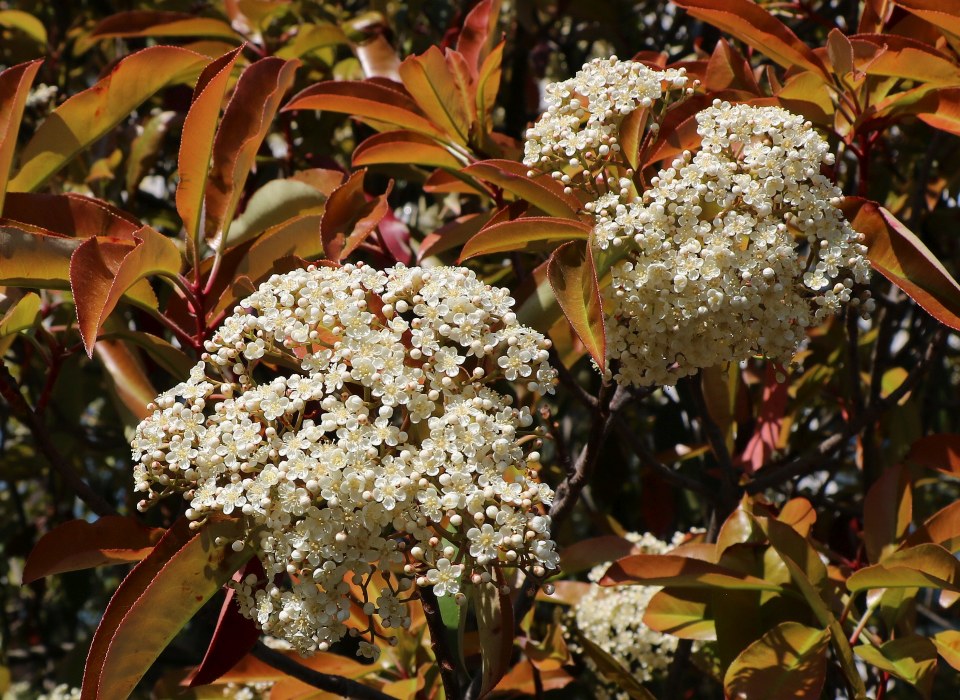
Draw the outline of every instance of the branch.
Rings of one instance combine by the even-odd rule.
[[[358,682],[354,680],[313,670],[301,664],[279,651],[271,649],[258,640],[251,653],[256,658],[266,664],[306,684],[328,692],[334,693],[343,698],[348,698],[358,700],[392,700],[390,696],[376,689]]]
[[[31,433],[38,449],[79,498],[97,515],[113,515],[117,513],[115,508],[96,492],[92,488],[54,446],[54,441],[47,429],[45,422],[34,410],[23,396],[17,383],[5,365],[0,361],[0,393]]]
[[[726,443],[726,436],[711,416],[702,387],[702,375],[690,376],[686,382],[690,390],[700,419],[703,432],[720,467],[721,473],[721,488],[719,496],[719,504],[723,511],[719,518],[724,518],[737,507],[738,495],[738,479],[736,470]]]
[[[431,647],[438,666],[446,698],[453,700],[460,698],[460,685],[453,653],[449,646],[445,626],[442,620],[438,600],[431,586],[426,586],[419,589],[420,599],[430,633]]]

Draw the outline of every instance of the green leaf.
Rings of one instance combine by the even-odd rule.
[[[313,186],[301,180],[288,178],[271,180],[254,192],[247,203],[243,213],[233,221],[228,232],[226,249],[258,237],[267,231],[299,217],[322,214],[327,196]]]
[[[619,690],[625,693],[634,700],[657,700],[654,696],[638,681],[630,671],[626,669],[612,656],[608,652],[585,636],[581,635],[579,640],[586,654],[596,665],[602,675],[610,682],[616,685]]]
[[[29,91],[37,72],[42,64],[42,59],[16,65],[0,72],[0,212],[4,207],[4,199],[21,121]],[[16,11],[0,12],[0,25],[3,16],[11,12],[18,14],[27,14]]]
[[[27,584],[47,576],[105,565],[130,563],[140,561],[150,553],[166,530],[148,527],[135,518],[119,516],[104,516],[92,523],[82,520],[72,520],[58,526],[46,534],[38,541],[25,562],[22,583]]]
[[[828,71],[819,57],[785,25],[759,5],[749,0],[676,0],[676,4],[694,16],[732,35],[785,68],[797,67],[816,72],[827,78]]]
[[[255,161],[256,154],[271,127],[283,96],[293,83],[296,69],[301,63],[297,60],[285,61],[275,57],[268,57],[252,64],[241,74],[230,100],[226,107],[214,140],[211,166],[205,190],[205,235],[222,243],[243,192],[246,180]]]
[[[98,23],[91,32],[91,38],[102,39],[117,37],[168,37],[172,36],[195,37],[218,37],[242,43],[243,38],[225,22],[216,18],[200,17],[186,13],[145,10],[136,10],[113,14]]]
[[[395,129],[407,129],[428,136],[436,137],[445,140],[445,133],[423,115],[418,106],[405,91],[372,81],[353,82],[349,81],[327,81],[307,88],[296,95],[284,106],[282,111],[309,109],[328,111],[346,114],[365,122],[380,131],[387,131]]]
[[[920,544],[893,553],[883,559],[881,563],[858,570],[848,578],[846,584],[848,589],[855,593],[863,590],[887,588],[932,588],[960,592],[960,562],[945,548],[936,544]]]
[[[916,688],[924,698],[930,698],[931,691],[937,664],[937,647],[929,640],[916,634],[887,641],[878,647],[862,645],[855,648],[855,653],[865,661],[905,681]]]
[[[650,599],[643,616],[643,623],[650,628],[682,639],[705,640],[716,640],[716,626],[708,611],[712,594],[708,592],[687,590],[685,591],[659,591]]]
[[[936,634],[930,639],[933,642],[940,657],[956,670],[960,671],[960,631],[954,630],[945,630]]]
[[[71,256],[83,240],[31,232],[9,226],[0,226],[0,285],[61,289],[69,289],[69,268]]]
[[[549,216],[570,219],[576,219],[580,204],[576,198],[563,192],[563,186],[551,177],[544,175],[534,178],[528,176],[526,167],[517,162],[505,160],[485,160],[461,169],[462,173],[492,184],[517,197],[528,202]]]
[[[204,200],[220,110],[231,76],[232,70],[242,51],[238,48],[211,62],[200,75],[193,96],[191,105],[184,122],[180,145],[178,161],[179,180],[176,195],[176,205],[189,241],[193,241],[196,248],[203,233],[201,229]]]
[[[571,241],[560,246],[551,256],[548,262],[548,278],[565,316],[573,329],[602,372],[606,370],[606,344],[604,315],[601,294],[591,247],[587,241]]]
[[[179,273],[181,265],[180,252],[172,240],[148,227],[143,227],[134,236],[134,243],[98,237],[90,237],[74,251],[70,261],[70,280],[77,311],[79,329],[88,355],[92,356],[99,330],[124,293],[141,280],[156,273],[174,277]]]
[[[700,560],[675,555],[635,554],[623,558],[613,563],[599,583],[604,586],[633,584],[664,586],[668,590],[696,589],[749,590],[783,592],[782,586],[726,567]]]
[[[872,266],[903,291],[940,322],[954,329],[960,329],[960,285],[951,276],[943,265],[923,243],[888,211],[875,203],[856,197],[846,197],[841,207],[846,217],[855,230],[865,235],[869,258]]]
[[[245,539],[242,521],[229,519],[210,519],[198,532],[190,529],[182,518],[162,538],[151,553],[125,578],[109,603],[92,641],[86,663],[81,696],[82,700],[110,700],[127,697],[166,646],[190,619],[253,554],[249,547],[235,553],[231,546],[233,541]]]
[[[19,10],[4,10],[0,12],[0,26],[12,28],[21,31],[35,41],[41,46],[45,48],[47,44],[48,39],[46,30],[42,22],[36,17],[26,12]]]
[[[22,296],[19,300],[0,317],[0,338],[4,338],[35,326],[39,319],[41,303],[40,297],[36,293],[28,292]]]
[[[152,164],[156,162],[163,140],[173,124],[178,122],[178,112],[167,110],[151,116],[144,126],[142,132],[133,141],[127,161],[125,180],[128,195],[133,196]]]
[[[108,75],[90,88],[72,96],[51,113],[39,127],[21,153],[21,168],[8,186],[14,191],[33,191],[40,187],[55,173],[79,153],[109,131],[141,104],[164,87],[192,80],[210,60],[205,56],[174,46],[153,46],[124,57]]]
[[[788,698],[801,698],[813,700],[819,698],[825,681],[830,631],[810,627],[794,622],[782,622],[746,648],[728,668],[724,678],[724,690],[728,698],[739,700],[784,700]]]
[[[459,170],[464,164],[453,152],[433,139],[411,131],[398,130],[373,135],[362,142],[353,152],[352,163],[354,167],[382,164],[404,164]]]
[[[461,251],[460,262],[479,255],[516,251],[535,251],[545,248],[544,244],[554,244],[575,239],[587,240],[592,230],[592,226],[579,220],[563,219],[552,217],[524,217],[516,220],[497,223],[486,227],[469,240]]]

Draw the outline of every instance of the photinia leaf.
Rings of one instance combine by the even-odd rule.
[[[133,216],[104,201],[74,193],[54,194],[17,193],[11,192],[7,197],[3,210],[3,218],[14,223],[38,228],[46,232],[83,239],[95,236],[107,236],[131,240],[141,225]]]
[[[491,215],[488,213],[466,214],[455,218],[424,237],[417,251],[417,260],[421,261],[431,256],[437,255],[449,250],[462,247],[466,242],[480,231],[491,220]]]
[[[322,22],[314,24],[302,24],[298,27],[296,36],[284,46],[275,52],[275,56],[284,59],[300,58],[324,47],[340,45],[349,43],[347,36],[341,28],[335,24]]]
[[[592,568],[598,564],[615,561],[632,553],[634,549],[634,544],[625,538],[613,535],[606,535],[578,541],[564,548],[560,553],[560,569],[567,574],[577,573]]]
[[[43,61],[40,59],[16,65],[0,72],[0,212],[4,207],[4,199],[11,166],[17,142],[17,137],[24,109],[31,85]]]
[[[885,557],[881,563],[858,570],[846,580],[847,589],[855,593],[862,590],[888,588],[932,588],[960,592],[960,562],[945,548],[936,544],[921,544],[897,551]]]
[[[337,262],[347,257],[375,230],[377,225],[384,217],[389,207],[387,197],[392,187],[392,180],[386,193],[368,200],[362,187],[366,170],[359,170],[331,194],[327,202],[321,221],[321,234],[324,250],[328,259]]]
[[[761,6],[750,0],[676,0],[676,4],[694,16],[732,35],[786,68],[798,67],[818,73],[826,78],[828,71],[818,56],[785,25]]]
[[[397,129],[407,129],[424,135],[445,139],[445,133],[424,116],[417,105],[406,92],[399,88],[388,87],[379,82],[369,80],[365,81],[326,81],[307,88],[296,95],[284,106],[282,111],[309,109],[328,111],[346,114],[365,122],[382,132]]]
[[[761,91],[748,61],[722,37],[718,42],[708,62],[704,83],[706,88],[711,91],[716,91],[732,89],[750,92],[760,95]]]
[[[643,615],[643,623],[652,629],[683,639],[706,640],[716,640],[716,625],[707,613],[713,593],[687,590],[669,592],[660,590],[650,600]]]
[[[787,698],[819,698],[826,678],[827,654],[830,638],[830,631],[808,627],[796,622],[782,622],[741,652],[727,670],[724,679],[724,690],[728,698],[741,700],[779,700]]]
[[[145,332],[128,330],[121,324],[112,325],[108,322],[102,329],[100,337],[103,339],[116,340],[139,347],[161,367],[178,381],[187,375],[196,362],[188,357],[184,352],[158,336]]]
[[[174,46],[153,46],[134,53],[122,59],[107,76],[90,88],[72,96],[54,110],[38,128],[20,154],[21,168],[8,186],[12,191],[33,191],[40,187],[55,173],[84,149],[109,131],[141,104],[164,87],[192,80],[210,60],[205,56]]]
[[[576,198],[563,192],[563,186],[551,177],[545,175],[535,178],[527,176],[527,168],[521,164],[513,161],[495,159],[478,162],[463,168],[461,172],[494,185],[528,202],[549,216],[571,219],[575,219],[581,206]]]
[[[799,497],[786,502],[781,509],[777,519],[786,524],[803,537],[807,537],[813,525],[817,519],[817,513],[810,501],[805,498]]]
[[[487,56],[482,63],[477,81],[476,100],[476,108],[477,118],[482,135],[486,136],[493,128],[493,112],[502,77],[502,59],[505,42],[501,41]]]
[[[631,672],[626,669],[611,655],[604,649],[584,635],[580,635],[578,640],[583,647],[586,654],[596,665],[602,675],[610,682],[616,685],[619,691],[626,693],[631,700],[656,700],[654,696],[637,680]]]
[[[119,516],[103,516],[92,523],[79,519],[63,523],[41,537],[26,560],[23,572],[23,583],[27,584],[46,576],[111,564],[122,564],[140,561],[151,552],[164,533],[164,529],[148,527],[135,518]]]
[[[855,50],[857,68],[869,75],[901,78],[932,87],[954,87],[960,84],[960,66],[942,53],[921,42],[907,37],[889,34],[857,34],[848,38]]]
[[[390,42],[383,33],[378,33],[373,37],[353,46],[354,51],[360,63],[364,75],[368,78],[382,78],[400,82],[399,67],[401,62],[396,49]]]
[[[186,13],[145,10],[137,10],[116,13],[99,22],[92,31],[91,38],[102,39],[117,37],[150,37],[185,36],[216,37],[239,41],[244,39],[225,22],[216,18],[200,17]]]
[[[875,563],[883,561],[883,555],[896,547],[912,523],[913,508],[912,487],[909,472],[898,464],[886,469],[870,488],[864,500],[863,538],[869,561]]]
[[[250,652],[260,635],[260,631],[253,620],[242,615],[236,600],[236,589],[231,587],[227,589],[214,632],[201,663],[188,677],[186,683],[190,688],[215,682],[237,665]],[[247,576],[252,574],[262,581],[266,576],[262,563],[254,556],[233,577],[234,582],[240,582]]]
[[[928,248],[887,210],[872,202],[856,197],[846,197],[841,207],[852,227],[865,235],[869,258],[872,266],[903,291],[940,322],[954,329],[960,329],[960,286]]]
[[[474,78],[480,74],[482,66],[497,40],[497,36],[495,31],[500,11],[501,0],[481,0],[470,10],[465,19],[457,39],[456,49],[464,58]]]
[[[960,552],[960,499],[933,514],[919,527],[910,534],[904,542],[904,547],[911,547],[919,544],[930,543],[939,544],[952,553]]]
[[[535,667],[528,661],[524,660],[514,665],[495,688],[495,693],[520,693],[527,696],[535,696],[537,692],[544,691],[558,690],[564,688],[575,680],[566,670],[560,669],[544,672],[538,672],[538,678],[534,678]]]
[[[196,532],[182,518],[167,532],[148,556],[130,572],[111,599],[91,643],[85,667],[81,696],[81,700],[110,700],[127,697],[163,650],[189,620],[252,555],[252,550],[244,548],[239,552],[232,551],[232,542],[244,539],[243,524],[236,519],[212,518]]]
[[[945,630],[934,635],[930,639],[934,644],[940,657],[956,670],[960,671],[960,631],[956,630]]]
[[[285,61],[275,57],[267,57],[252,64],[241,74],[230,100],[226,107],[214,140],[211,166],[205,189],[205,235],[222,243],[244,189],[244,184],[254,164],[256,154],[268,132],[283,97],[292,84],[300,62],[296,60]]]
[[[634,554],[614,562],[600,581],[600,585],[609,586],[633,583],[645,585],[664,586],[667,590],[680,589],[703,588],[731,590],[761,590],[783,592],[782,586],[726,567],[700,560],[673,555]]]
[[[462,55],[449,51],[444,55],[438,47],[432,46],[420,55],[407,57],[400,66],[399,70],[402,81],[421,111],[451,139],[464,146],[468,141],[475,121],[475,98],[471,81]]]
[[[232,71],[242,49],[238,48],[209,63],[201,74],[194,91],[191,105],[184,121],[178,159],[178,170],[179,178],[176,194],[176,206],[189,240],[198,243],[203,233],[201,229],[204,199],[220,109],[230,80]]]
[[[34,327],[40,318],[41,299],[35,292],[27,292],[11,307],[0,318],[0,339]],[[0,344],[1,350],[4,344]]]
[[[502,222],[487,226],[467,242],[461,251],[460,262],[479,255],[515,251],[529,251],[542,249],[544,245],[575,239],[586,240],[593,229],[589,224],[576,220],[551,217],[525,217],[515,220]]]
[[[960,7],[951,2],[942,0],[895,0],[896,5],[927,21],[934,26],[955,36],[960,38]]]
[[[18,29],[28,36],[41,46],[46,47],[48,39],[46,29],[42,21],[33,15],[20,10],[4,10],[0,12],[0,26]]]
[[[94,352],[96,358],[106,370],[110,385],[123,407],[127,409],[137,421],[141,421],[154,412],[149,406],[158,393],[149,378],[141,359],[123,342],[112,340],[97,342]]]
[[[925,436],[919,439],[912,444],[906,457],[907,461],[922,467],[937,470],[951,475],[960,477],[960,434],[952,433]]]
[[[172,240],[148,227],[143,227],[135,234],[133,243],[110,238],[92,237],[83,242],[74,252],[70,260],[70,281],[78,316],[78,326],[88,355],[92,356],[99,330],[124,293],[142,279],[157,274],[172,276],[179,274],[181,263],[181,254]]]
[[[937,664],[937,648],[931,640],[917,635],[910,635],[885,642],[878,647],[867,645],[860,645],[853,650],[863,660],[901,679],[914,686],[924,698],[930,698],[931,691]]]
[[[479,696],[483,698],[501,679],[509,668],[513,649],[514,624],[512,603],[508,594],[504,594],[500,589],[500,582],[491,582],[471,587],[471,593],[475,606],[482,663],[482,683]]]
[[[133,196],[150,168],[156,161],[164,138],[172,125],[179,122],[179,114],[171,110],[166,110],[151,116],[143,127],[143,131],[132,142],[128,159],[125,180],[128,195]]]
[[[327,196],[310,183],[297,179],[288,178],[270,180],[262,187],[255,191],[247,202],[243,213],[232,222],[227,235],[226,249],[259,237],[265,232],[292,220],[297,217],[309,215],[318,215],[322,213]]]
[[[354,167],[382,164],[400,164],[417,165],[437,168],[460,169],[464,164],[454,153],[433,139],[412,131],[398,130],[373,135],[359,144],[353,153],[352,162]]]
[[[606,341],[602,298],[597,277],[597,272],[590,244],[584,241],[571,241],[560,246],[551,256],[548,262],[548,278],[564,314],[574,331],[602,372],[606,370]]]

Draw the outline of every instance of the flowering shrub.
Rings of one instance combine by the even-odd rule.
[[[464,585],[491,581],[504,564],[541,578],[559,564],[545,509],[554,492],[530,470],[538,455],[524,451],[524,432],[533,422],[530,412],[493,388],[498,381],[520,381],[530,390],[552,392],[556,375],[547,362],[549,342],[540,334],[517,323],[508,289],[489,287],[463,268],[346,267],[314,267],[272,277],[241,303],[205,346],[204,361],[193,369],[189,380],[158,396],[154,413],[139,425],[133,444],[137,489],[149,494],[142,507],[162,495],[181,492],[191,505],[186,515],[199,526],[210,513],[243,513],[245,536],[232,544],[238,552],[249,542],[264,565],[265,581],[250,573],[237,587],[241,610],[265,631],[287,640],[303,653],[327,649],[346,634],[352,599],[345,578],[350,578],[364,590],[363,613],[379,616],[384,627],[407,628],[411,621],[402,597],[415,584],[432,587],[438,596],[457,596]],[[376,599],[368,599],[363,583],[379,567],[387,584]],[[376,657],[373,626],[359,653]],[[289,587],[276,585],[280,575],[290,582]]]

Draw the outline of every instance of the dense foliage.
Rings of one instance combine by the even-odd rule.
[[[5,698],[432,698],[529,697],[706,698],[949,698],[960,692],[960,427],[957,410],[960,297],[956,167],[960,132],[960,6],[947,0],[648,0],[323,3],[307,0],[120,3],[0,2],[0,523],[0,693]]]

